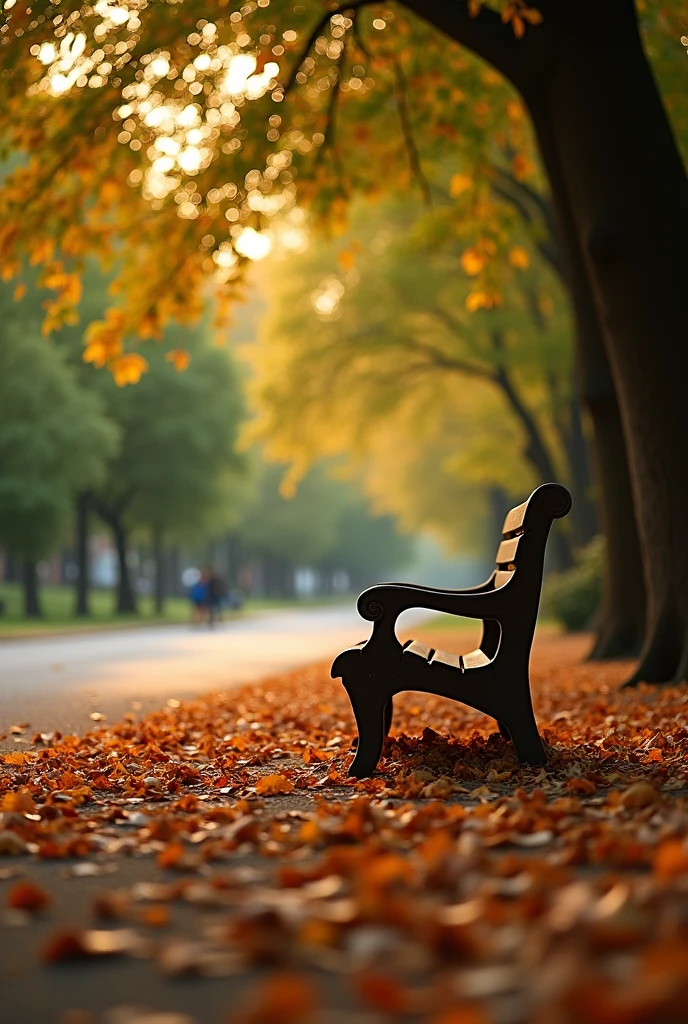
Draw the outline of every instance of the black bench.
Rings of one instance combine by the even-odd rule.
[[[530,695],[529,660],[540,600],[546,544],[552,521],[569,514],[572,497],[564,487],[550,482],[537,488],[526,502],[508,512],[496,558],[496,569],[483,585],[469,590],[451,591],[404,584],[383,584],[368,589],[357,599],[360,616],[374,623],[371,639],[341,653],[333,663],[331,676],[341,678],[352,705],[358,730],[358,747],[349,774],[360,779],[373,774],[392,721],[394,695],[405,690],[422,691],[457,700],[496,719],[501,733],[512,741],[521,763],[546,764],[547,755],[537,728]],[[400,643],[395,632],[396,619],[405,609],[422,608],[483,620],[483,633],[478,649],[462,656],[431,649],[421,642]]]

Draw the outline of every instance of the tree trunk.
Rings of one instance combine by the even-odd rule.
[[[599,531],[597,513],[592,496],[592,484],[588,443],[584,432],[581,406],[577,388],[569,404],[569,428],[565,441],[565,448],[572,486],[576,499],[571,522],[574,547],[581,547],[593,539]]]
[[[688,428],[681,338],[685,332],[684,290],[687,270],[688,182],[641,44],[631,0],[607,0],[591,24],[583,25],[570,5],[549,6],[551,57],[547,90],[532,104],[534,109],[545,104],[575,224],[590,276],[619,399],[643,553],[648,602],[646,635],[640,665],[631,682],[684,681],[688,668],[688,532],[685,527],[685,510],[688,499]]]
[[[596,656],[632,653],[643,631],[639,621],[646,598],[638,555],[642,539],[648,602],[646,642],[637,678],[656,680],[685,677],[688,648],[688,595],[685,586],[688,539],[679,522],[686,493],[685,420],[680,418],[680,380],[676,342],[684,325],[679,303],[684,287],[687,190],[684,170],[638,35],[632,0],[607,0],[591,20],[582,18],[573,2],[539,0],[544,24],[527,29],[525,38],[517,41],[496,12],[483,9],[473,18],[467,4],[448,4],[430,0],[404,0],[405,5],[495,66],[520,90],[533,116],[560,221],[565,210],[564,240],[567,253],[584,273],[573,283],[584,399],[592,415],[603,524],[607,533],[607,583],[602,627],[595,650]],[[672,392],[666,417],[659,423],[667,387]],[[621,405],[624,438],[616,420]],[[637,508],[634,518],[630,478]],[[595,286],[594,304],[590,300],[590,284]],[[612,362],[614,382],[606,360]],[[592,360],[587,370],[585,352]]]
[[[548,123],[537,125],[540,148],[555,196],[555,204],[539,203],[539,221],[518,193],[519,188],[529,197],[531,190],[507,176],[512,188],[498,193],[513,205],[529,223],[540,227],[538,249],[569,292],[575,319],[579,395],[592,423],[592,451],[596,494],[602,528],[606,536],[603,603],[598,620],[598,633],[591,655],[591,659],[635,657],[641,650],[645,617],[645,589],[639,540],[620,412],[585,262],[566,196],[566,190]],[[584,544],[597,530],[595,506],[590,497],[590,473],[578,399],[573,399],[570,435],[563,439],[568,454],[574,497],[571,519],[575,545]]]
[[[523,428],[526,435],[525,457],[536,471],[540,483],[555,482],[557,478],[556,468],[544,438],[535,419],[523,402],[506,370],[499,366],[495,375],[495,380]],[[573,556],[570,541],[565,530],[558,528],[553,531],[551,542],[551,550],[553,554],[552,567],[557,571],[564,571],[573,565]]]
[[[110,523],[116,548],[118,563],[118,582],[117,587],[116,610],[117,614],[136,614],[138,610],[135,592],[132,585],[130,571],[128,563],[128,540],[125,528],[117,517]]]
[[[89,527],[89,514],[90,496],[85,492],[78,495],[76,501],[76,554],[77,568],[75,613],[76,617],[86,617],[90,615],[88,596],[89,592],[89,554],[88,549]]]
[[[39,581],[36,562],[26,558],[23,563],[24,612],[27,618],[41,618],[43,614],[40,602],[39,591]]]
[[[160,527],[154,527],[152,533],[152,541],[154,565],[154,603],[155,613],[159,616],[164,615],[165,591],[165,575],[164,542],[163,532]]]
[[[590,281],[569,201],[565,180],[553,142],[549,119],[535,109],[533,116],[540,149],[551,183],[567,280],[573,302],[581,396],[593,424],[593,449],[602,529],[606,539],[603,596],[597,635],[591,654],[592,659],[636,657],[640,650],[644,634],[645,612],[645,588],[641,554],[627,454],[616,390],[599,323]]]

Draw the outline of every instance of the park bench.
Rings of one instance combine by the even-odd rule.
[[[527,501],[507,513],[496,558],[496,568],[485,583],[473,589],[452,591],[405,584],[382,584],[366,590],[358,599],[359,615],[374,623],[370,639],[343,652],[333,661],[332,676],[341,678],[350,699],[358,730],[358,749],[348,774],[362,779],[373,774],[392,722],[394,694],[407,690],[426,692],[459,701],[496,719],[502,736],[510,738],[521,763],[544,764],[548,758],[533,713],[529,679],[529,661],[541,592],[546,544],[552,521],[569,513],[572,499],[566,488],[550,482],[537,488]],[[432,649],[417,640],[401,644],[394,630],[399,614],[413,607],[483,620],[482,637],[478,648],[463,656]]]

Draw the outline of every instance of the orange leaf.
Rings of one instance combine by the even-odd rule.
[[[251,994],[251,1004],[247,1012],[238,1018],[244,1024],[302,1024],[311,1019],[317,1007],[318,999],[312,982],[304,976],[296,973],[278,973],[260,980]]]
[[[280,774],[272,774],[263,777],[257,783],[255,787],[256,793],[260,795],[274,795],[291,793],[294,788],[294,784],[291,780]]]
[[[171,363],[178,372],[184,371],[188,366],[191,360],[190,354],[185,350],[177,348],[169,351],[165,357],[166,362]]]
[[[146,359],[137,353],[129,353],[118,358],[112,361],[109,367],[113,375],[115,382],[119,387],[123,387],[129,384],[134,384],[139,381],[143,373],[148,371],[148,363]]]
[[[663,881],[670,881],[688,872],[688,849],[685,840],[675,838],[667,840],[660,844],[655,854],[653,868],[655,875]]]
[[[361,1001],[374,1010],[380,1013],[393,1014],[405,1014],[408,1009],[408,996],[399,983],[385,975],[373,972],[365,972],[358,975],[355,981],[355,990]]]
[[[19,881],[8,891],[6,900],[8,908],[34,913],[39,912],[47,908],[51,901],[50,897],[40,886],[30,881]]]

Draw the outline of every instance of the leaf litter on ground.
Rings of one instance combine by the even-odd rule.
[[[122,857],[151,858],[168,880],[107,887],[92,897],[93,928],[65,929],[58,921],[41,954],[48,965],[126,957],[147,958],[164,977],[218,977],[262,972],[231,1021],[316,1021],[329,1002],[319,978],[336,978],[343,1003],[385,1019],[429,1020],[436,1024],[576,1024],[665,1024],[688,1019],[688,692],[684,687],[619,689],[629,665],[581,663],[584,640],[549,637],[536,647],[533,671],[534,704],[551,759],[545,769],[522,768],[492,722],[462,705],[411,692],[395,700],[395,723],[376,777],[360,782],[347,778],[355,730],[345,693],[321,663],[251,686],[104,725],[82,737],[68,736],[3,756],[0,766],[0,853],[23,865],[39,860],[63,860],[68,877],[112,872]],[[4,910],[27,923],[50,912],[51,895],[34,881],[5,873]],[[175,904],[199,914],[198,934],[192,940],[170,931]]]

